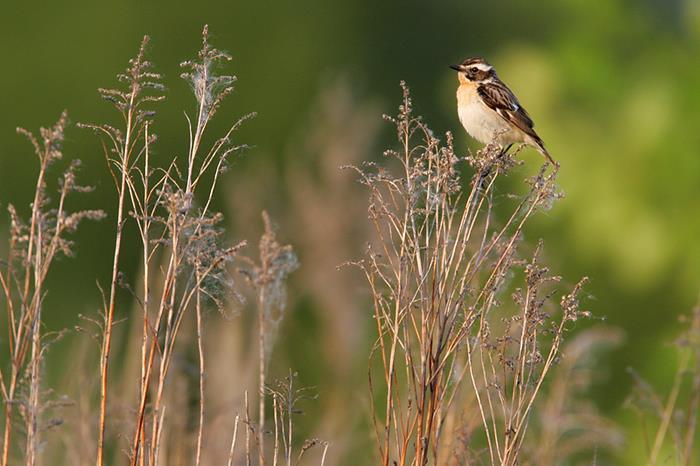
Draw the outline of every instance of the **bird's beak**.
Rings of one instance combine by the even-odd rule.
[[[449,67],[454,70],[457,71],[463,71],[463,69],[461,65],[450,65]]]

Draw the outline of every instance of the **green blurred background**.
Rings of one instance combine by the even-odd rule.
[[[361,254],[361,242],[343,250],[317,243],[295,244],[309,226],[299,221],[306,203],[294,196],[300,179],[314,187],[307,190],[308,199],[336,201],[336,210],[345,208],[340,183],[349,191],[355,188],[335,168],[352,160],[323,161],[327,134],[338,134],[348,145],[359,144],[352,154],[359,160],[377,158],[395,133],[381,122],[381,113],[393,113],[400,96],[398,81],[405,80],[411,86],[416,107],[436,132],[454,131],[458,148],[475,147],[460,128],[455,107],[456,78],[447,65],[472,55],[486,56],[528,109],[554,157],[562,163],[559,182],[566,197],[529,227],[527,240],[545,239],[547,262],[571,283],[584,274],[591,277],[587,306],[605,323],[624,330],[625,343],[602,359],[591,396],[603,411],[625,427],[628,442],[611,464],[637,465],[643,448],[633,414],[622,406],[632,386],[626,367],[633,367],[664,391],[670,385],[676,356],[670,343],[680,328],[676,316],[691,309],[700,291],[700,8],[699,0],[566,0],[477,2],[452,0],[399,2],[304,0],[275,2],[260,0],[179,2],[135,1],[4,2],[0,19],[0,103],[0,208],[12,202],[26,215],[33,190],[36,165],[29,145],[14,132],[17,125],[32,129],[51,124],[66,107],[72,122],[116,122],[113,109],[99,99],[95,88],[112,86],[144,34],[151,35],[150,58],[165,75],[169,100],[159,105],[158,152],[164,159],[184,152],[186,133],[182,110],[193,106],[186,84],[178,79],[178,63],[197,52],[202,24],[209,23],[213,44],[233,54],[232,70],[239,78],[235,94],[226,102],[211,132],[219,132],[229,120],[252,111],[259,113],[236,137],[253,147],[233,166],[218,195],[218,207],[227,214],[233,237],[254,239],[259,228],[258,209],[266,207],[279,222],[281,236],[300,250],[302,268],[290,287],[291,314],[280,334],[278,376],[292,366],[306,384],[318,386],[322,406],[326,381],[336,373],[331,358],[314,356],[335,351],[332,341],[321,342],[325,326],[361,326],[346,348],[348,397],[365,398],[365,364],[371,325],[361,291],[330,263],[319,274],[357,300],[342,309],[329,309],[313,293],[313,254],[328,248],[338,252],[338,263]],[[86,224],[78,236],[77,258],[60,262],[50,278],[47,329],[71,328],[80,313],[95,312],[100,302],[95,281],[109,281],[112,223]],[[75,205],[110,209],[115,197],[98,142],[89,132],[70,127],[65,152],[83,160],[82,178],[98,188]],[[363,206],[340,218],[345,233],[363,229]],[[63,341],[54,351],[47,370],[50,381],[61,378]],[[529,171],[540,165],[539,155],[529,150],[521,154]],[[137,272],[136,258],[126,257],[125,271]],[[327,133],[317,127],[329,121],[337,126]],[[329,313],[341,313],[337,324],[328,323]],[[328,219],[317,227],[335,229]],[[363,438],[354,448],[361,449],[370,440]],[[343,136],[344,127],[357,136]]]

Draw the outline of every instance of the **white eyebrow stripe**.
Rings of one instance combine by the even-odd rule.
[[[476,63],[468,66],[473,67],[475,67],[482,71],[490,71],[493,67],[489,65],[482,63]]]

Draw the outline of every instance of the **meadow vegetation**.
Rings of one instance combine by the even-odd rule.
[[[437,136],[415,111],[407,85],[403,83],[398,113],[384,118],[396,134],[395,143],[373,161],[358,158],[380,129],[369,121],[375,108],[358,108],[340,85],[321,98],[304,150],[319,153],[323,161],[317,172],[334,186],[330,196],[347,204],[343,213],[312,189],[308,174],[290,170],[283,181],[295,187],[290,215],[303,233],[279,233],[270,215],[261,207],[262,229],[256,252],[230,228],[213,204],[232,159],[248,147],[237,141],[237,131],[253,114],[230,121],[221,134],[209,134],[213,118],[234,89],[235,77],[226,71],[230,55],[212,46],[205,26],[199,53],[179,66],[194,98],[182,128],[188,142],[178,157],[158,152],[157,113],[166,96],[165,80],[148,59],[147,36],[113,88],[99,89],[100,96],[115,108],[118,123],[78,123],[83,132],[70,126],[67,113],[36,135],[22,128],[38,161],[36,188],[28,214],[8,203],[9,229],[0,269],[5,335],[0,342],[9,359],[0,372],[3,406],[2,465],[247,465],[374,464],[404,466],[480,464],[514,465],[605,464],[608,453],[625,447],[625,434],[586,398],[600,357],[622,340],[620,332],[597,321],[585,290],[587,278],[561,277],[547,266],[546,241],[528,242],[525,233],[532,219],[562,202],[555,169],[546,164],[530,177],[514,169],[524,161],[519,148],[506,153],[493,143],[474,153],[455,149],[451,133]],[[648,464],[693,464],[700,385],[700,310],[689,315],[677,344],[682,356],[669,391],[654,389],[635,373],[636,389],[629,400],[645,426]],[[332,363],[346,366],[350,351],[367,355],[366,392],[351,394],[303,385],[298,379],[309,367],[278,368],[272,360],[290,308],[285,286],[297,274],[320,303],[341,309],[324,338],[333,343]],[[102,243],[112,251],[111,280],[93,287],[103,304],[97,313],[80,315],[80,326],[58,331],[46,330],[45,314],[60,311],[45,307],[46,279],[58,257],[71,257],[77,247],[71,236],[86,221],[112,222],[114,234]],[[67,130],[75,137],[95,133],[113,181],[114,206],[71,211],[73,196],[88,196],[92,188],[81,183],[80,163],[62,152]],[[47,385],[44,375],[53,343],[65,338],[74,340],[73,365],[64,368],[67,381],[57,388]],[[265,197],[250,184],[246,198],[231,200],[230,214],[259,207]],[[348,282],[339,289],[327,281],[327,270],[339,267]],[[372,346],[358,347],[357,328],[366,326],[374,332]],[[138,256],[139,272],[131,276],[123,273],[124,256]],[[353,236],[365,254],[352,258],[344,238]],[[90,291],[90,285],[75,283],[74,299]],[[353,461],[356,444],[375,446]],[[296,421],[306,412],[315,419],[299,428]],[[309,407],[327,398],[325,413]],[[55,187],[52,178],[60,165],[65,167]],[[299,248],[309,260],[299,261]],[[336,437],[318,434],[344,432]]]

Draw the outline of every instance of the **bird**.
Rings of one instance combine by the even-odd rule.
[[[479,56],[464,60],[460,65],[449,65],[452,69],[458,72],[459,85],[456,93],[459,119],[467,133],[483,144],[498,143],[505,153],[514,143],[522,143],[532,146],[544,156],[554,167],[560,167],[546,149],[542,140],[534,129],[534,123],[513,92],[499,78],[493,66]]]

